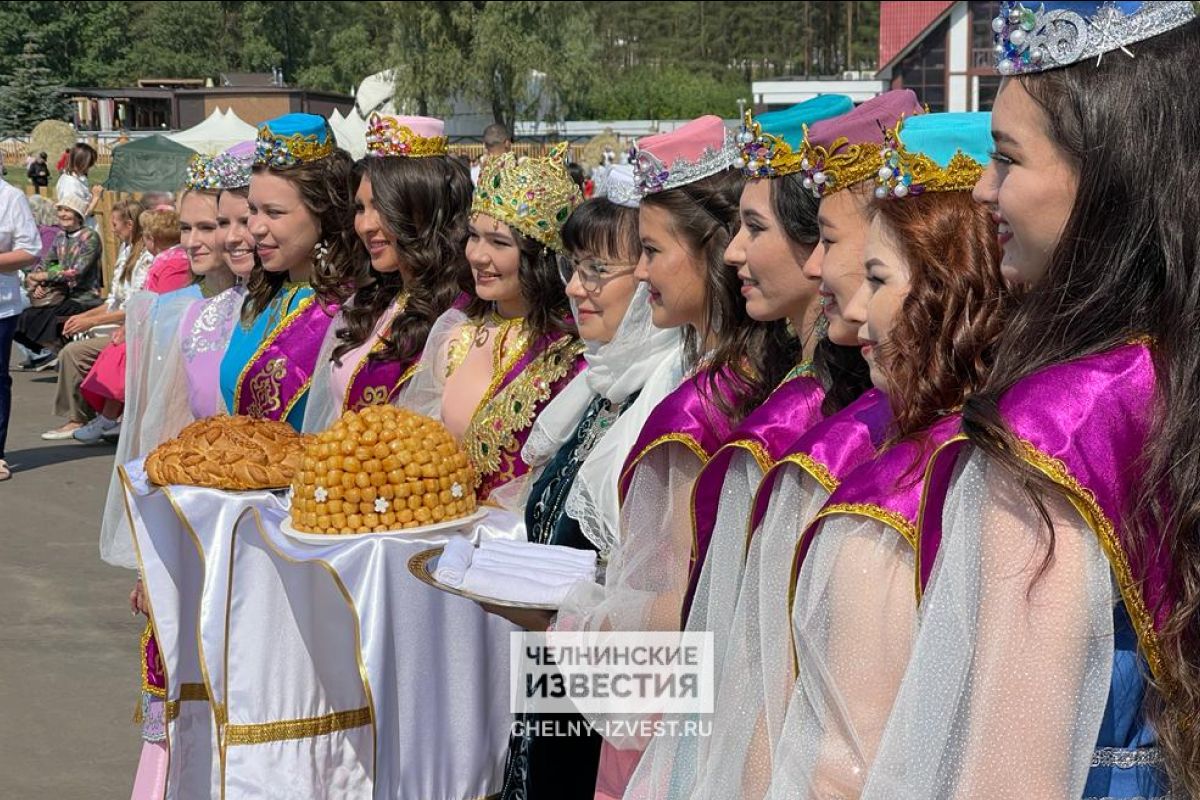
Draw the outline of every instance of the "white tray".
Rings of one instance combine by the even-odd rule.
[[[324,534],[299,531],[292,526],[290,514],[281,524],[281,529],[284,534],[295,540],[311,544],[328,545],[346,541],[376,537],[397,537],[418,536],[470,527],[487,515],[488,507],[480,507],[472,515],[417,527],[366,533]]]
[[[480,603],[512,609],[525,609],[551,611],[557,611],[558,607],[554,605],[518,602],[493,598],[462,590],[437,581],[433,574],[436,569],[437,561],[443,551],[444,547],[434,547],[416,554],[409,559],[408,566],[411,573],[419,580],[442,591]]]

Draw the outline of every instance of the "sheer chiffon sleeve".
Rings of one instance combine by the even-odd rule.
[[[1053,554],[1047,558],[1048,532],[1038,513],[1007,470],[976,451],[959,470],[943,513],[943,541],[921,609],[920,625],[908,667],[862,796],[866,798],[1074,798],[1081,797],[1112,679],[1114,594],[1109,567],[1096,536],[1066,499],[1051,494],[1046,501],[1055,532]]]
[[[442,402],[451,345],[468,319],[464,313],[457,309],[450,309],[441,315],[435,322],[428,337],[418,366],[412,377],[396,396],[395,404],[415,412],[438,420],[442,420]]]
[[[793,613],[793,628],[798,671],[775,756],[769,796],[773,798],[835,798],[860,796],[868,768],[872,762],[907,665],[916,626],[913,548],[896,530],[876,520],[856,515],[837,515],[823,519],[797,579]]]
[[[761,798],[765,791],[772,750],[782,724],[792,684],[793,663],[788,604],[792,560],[799,534],[829,497],[819,483],[795,466],[782,467],[771,491],[769,506],[752,538],[747,535],[757,485],[744,480],[755,474],[745,463],[731,466],[718,514],[718,522],[687,630],[713,630],[719,644],[714,661],[716,700],[710,733],[706,736],[660,733],[651,744],[632,781],[628,798]],[[721,590],[708,592],[706,605],[701,605],[704,574],[734,567],[739,573],[731,613],[722,613]],[[721,565],[714,559],[737,560]],[[723,527],[735,521],[733,529]]]
[[[307,398],[302,426],[302,433],[320,433],[333,424],[341,416],[343,397],[334,389],[332,355],[339,341],[336,334],[339,329],[345,326],[343,311],[339,311],[327,330],[317,360]]]

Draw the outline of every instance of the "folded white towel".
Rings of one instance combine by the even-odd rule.
[[[595,565],[570,565],[538,559],[533,555],[515,555],[480,549],[474,555],[472,563],[481,567],[513,570],[532,575],[556,575],[592,581],[595,575]]]
[[[448,541],[438,559],[433,578],[439,582],[452,587],[458,587],[463,583],[464,577],[471,563],[475,550],[474,546],[470,540],[464,537],[454,537]]]
[[[503,601],[537,604],[558,607],[577,581],[573,579],[553,578],[546,576],[533,577],[526,573],[473,566],[468,569],[460,588],[475,594]]]
[[[507,554],[535,558],[540,561],[589,567],[594,567],[597,557],[596,551],[579,549],[558,545],[548,545],[525,541],[497,539],[482,542],[480,546],[481,551]]]

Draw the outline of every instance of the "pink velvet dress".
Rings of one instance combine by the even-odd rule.
[[[124,403],[125,396],[126,349],[125,342],[111,344],[100,352],[92,368],[80,386],[80,393],[97,412],[101,411],[108,400]],[[186,252],[181,246],[174,246],[156,256],[147,276],[143,289],[160,295],[185,287],[193,279]]]

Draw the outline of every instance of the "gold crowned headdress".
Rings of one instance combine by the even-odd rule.
[[[545,157],[530,157],[521,162],[510,152],[489,160],[482,166],[471,209],[472,214],[486,214],[517,229],[555,251],[562,251],[561,228],[571,213],[582,201],[582,194],[568,173],[566,163],[567,143],[556,144]]]

